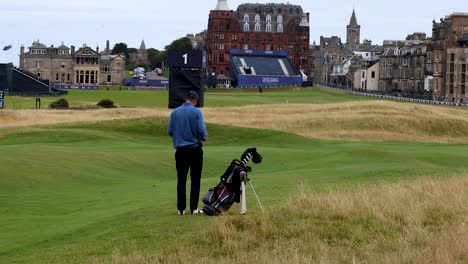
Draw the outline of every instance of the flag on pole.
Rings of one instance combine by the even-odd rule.
[[[4,46],[3,51],[6,51],[12,48],[12,45],[6,45],[8,46]]]

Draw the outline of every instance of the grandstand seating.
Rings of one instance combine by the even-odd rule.
[[[67,92],[49,87],[49,81],[41,79],[29,72],[15,68],[10,64],[0,64],[0,90],[7,91],[8,94],[23,95],[27,96],[30,95],[62,95],[67,94]]]
[[[250,74],[254,75],[275,76],[290,76],[295,74],[290,63],[287,58],[267,57],[252,56],[248,56],[240,57],[236,56],[231,58],[231,61],[235,70],[237,74]]]
[[[301,75],[295,75],[292,65],[288,59],[287,51],[272,51],[250,50],[239,50],[233,49],[230,51],[231,55],[231,64],[230,71],[234,86],[243,87],[274,87],[283,86],[300,85],[302,81]]]

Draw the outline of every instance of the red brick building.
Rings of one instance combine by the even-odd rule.
[[[310,34],[309,27],[309,13],[304,13],[301,6],[297,5],[269,3],[270,4],[243,4],[239,5],[236,11],[229,10],[226,0],[218,0],[218,4],[215,10],[210,11],[208,26],[206,45],[207,53],[207,69],[212,74],[230,76],[230,49],[288,51],[288,56],[296,74],[298,74],[301,67],[307,73],[309,69],[308,55]]]

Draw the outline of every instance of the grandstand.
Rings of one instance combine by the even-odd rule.
[[[27,71],[21,70],[16,68],[11,64],[0,64],[0,90],[4,91],[8,95],[31,96],[58,96],[67,94],[68,92],[52,88],[51,88],[48,80],[40,79],[35,75]]]
[[[302,77],[299,75],[295,75],[293,68],[288,58],[287,51],[273,51],[245,50],[233,49],[230,51],[231,59],[230,73],[234,86],[241,87],[269,87],[292,86],[290,85],[300,86],[302,82]]]

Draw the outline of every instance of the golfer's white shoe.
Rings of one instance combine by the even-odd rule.
[[[197,208],[197,209],[191,211],[191,214],[199,214],[203,213],[203,211]]]
[[[185,215],[185,210],[178,210],[178,215]]]

